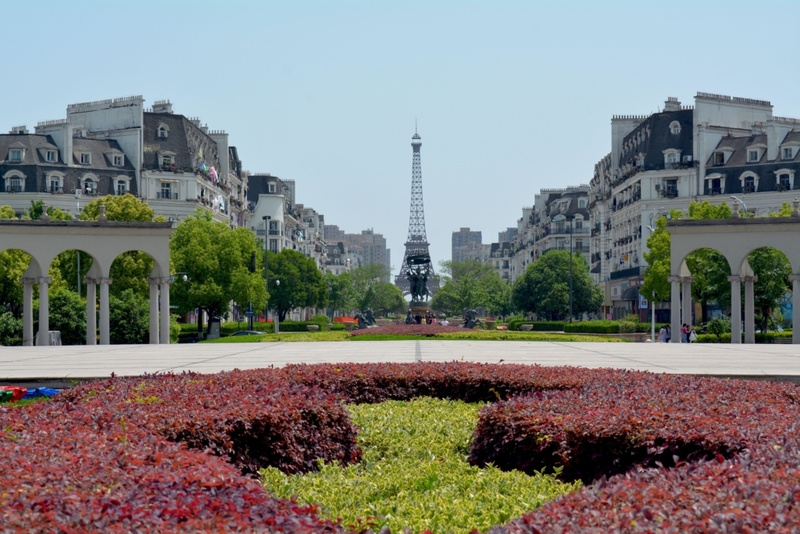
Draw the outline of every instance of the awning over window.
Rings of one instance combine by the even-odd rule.
[[[620,300],[629,301],[639,301],[639,292],[637,287],[630,287],[624,291]]]

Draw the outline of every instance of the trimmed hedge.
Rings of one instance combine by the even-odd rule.
[[[329,328],[329,323],[326,321],[281,321],[278,329],[282,332],[307,332],[308,330],[307,325],[320,325],[319,331],[327,331]]]
[[[583,321],[564,324],[564,331],[572,333],[646,333],[651,331],[651,323],[637,323],[622,321],[600,320],[598,321]]]
[[[94,401],[114,409],[118,415],[170,440],[183,443],[191,448],[226,457],[244,473],[254,473],[267,466],[277,467],[287,473],[305,472],[316,469],[318,459],[345,465],[359,461],[361,453],[356,444],[356,431],[343,407],[330,394],[276,379],[274,370],[268,369],[257,371],[236,371],[214,375],[185,374],[165,375],[144,379],[117,379],[84,383],[57,396],[55,401],[68,410],[74,405]]]
[[[0,446],[5,457],[0,469],[0,525],[13,531],[234,531],[341,532],[340,525],[320,520],[315,509],[272,498],[245,475],[264,465],[276,465],[290,473],[316,469],[315,458],[346,464],[359,460],[354,428],[340,402],[377,402],[427,396],[475,401],[500,401],[482,410],[470,453],[471,462],[527,471],[558,469],[564,478],[584,481],[589,485],[491,531],[496,534],[548,532],[706,532],[800,532],[800,390],[793,384],[728,380],[577,368],[420,362],[411,364],[292,365],[282,368],[203,375],[184,374],[84,383],[50,401],[14,410],[0,405]]]
[[[759,344],[770,344],[775,343],[777,339],[792,339],[792,331],[784,331],[780,332],[769,332],[765,334],[760,332],[755,332],[755,342]],[[731,343],[731,332],[725,332],[718,337],[713,334],[698,334],[697,341],[699,343]],[[742,334],[742,341],[744,338],[744,334]]]

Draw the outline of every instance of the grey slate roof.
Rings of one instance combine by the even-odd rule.
[[[168,152],[174,153],[174,160],[178,168],[187,171],[194,171],[201,161],[219,171],[220,167],[216,144],[211,137],[188,119],[182,115],[170,113],[144,112],[144,143],[143,166],[147,169],[159,169],[159,155]],[[168,134],[166,138],[159,137],[158,129],[162,123],[168,128]]]
[[[664,156],[663,151],[671,148],[681,150],[681,157],[693,154],[693,142],[692,138],[693,126],[693,113],[691,109],[675,111],[668,111],[652,114],[623,139],[627,141],[635,138],[641,133],[649,129],[649,133],[640,144],[621,150],[619,162],[621,166],[627,163],[634,164],[637,154],[641,153],[645,154],[644,170],[655,170],[664,168]],[[681,130],[679,134],[672,134],[669,125],[675,121],[680,122]]]

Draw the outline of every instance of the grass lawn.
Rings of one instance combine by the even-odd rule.
[[[393,334],[363,334],[352,338],[349,333],[344,331],[314,332],[298,332],[244,336],[225,337],[214,340],[203,341],[202,343],[241,343],[264,342],[302,342],[325,341],[386,341],[409,340],[449,340],[524,341],[561,342],[627,342],[623,339],[605,336],[596,336],[580,334],[561,334],[534,332],[525,332],[486,330],[465,330],[464,332],[442,333],[435,336],[428,336]]]
[[[557,480],[552,474],[529,476],[517,471],[503,472],[493,467],[482,469],[468,465],[466,460],[470,439],[477,421],[479,404],[423,398],[408,402],[391,401],[370,405],[352,405],[348,409],[355,423],[361,428],[358,441],[365,454],[362,463],[344,468],[337,465],[321,465],[321,472],[302,475],[286,475],[273,467],[262,471],[264,485],[271,493],[283,497],[296,496],[301,503],[318,503],[324,510],[324,515],[332,519],[342,518],[344,525],[367,525],[377,532],[384,524],[396,533],[407,527],[416,532],[427,529],[433,532],[467,533],[476,528],[481,531],[519,516],[549,500],[577,489],[581,483],[568,484]]]

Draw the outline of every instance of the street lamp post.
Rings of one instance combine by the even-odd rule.
[[[80,250],[77,250],[77,292],[80,297],[81,294],[81,255]],[[76,188],[75,192],[75,196],[77,207],[76,214],[76,218],[79,218],[80,214],[80,206],[81,190]]]
[[[573,319],[573,223],[574,217],[570,217],[569,250],[570,255],[569,262],[569,322],[572,323]]]
[[[268,263],[268,254],[269,246],[268,248],[269,222],[272,217],[267,215],[262,217],[264,228],[264,255],[265,277],[265,287],[268,295],[268,282],[269,278]],[[269,310],[268,296],[267,301],[265,305],[265,320],[268,320]],[[278,326],[276,322],[275,333],[278,333]]]
[[[651,307],[651,342],[655,342],[655,301],[656,295],[654,291],[652,293],[652,299],[650,303]]]
[[[274,320],[275,328],[275,332],[276,334],[280,332],[280,317],[278,312],[275,317],[275,322]],[[280,287],[280,279],[275,279],[276,287]]]

